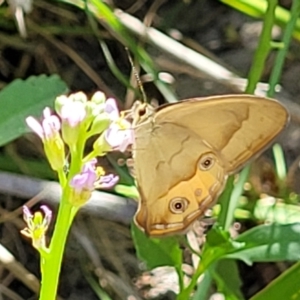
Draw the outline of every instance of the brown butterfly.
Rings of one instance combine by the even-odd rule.
[[[202,216],[207,209],[212,206],[225,185],[227,177],[242,168],[249,160],[263,151],[286,126],[289,119],[289,115],[285,107],[275,100],[249,95],[225,95],[203,98],[194,98],[175,103],[162,106],[156,109],[146,104],[137,104],[134,109],[136,114],[135,123],[135,143],[133,153],[135,173],[141,199],[135,218],[136,224],[150,236],[160,236],[179,233],[185,231],[193,221]]]

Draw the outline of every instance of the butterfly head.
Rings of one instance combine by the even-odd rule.
[[[144,122],[153,116],[155,112],[155,108],[150,105],[151,104],[140,102],[141,101],[136,101],[131,109],[132,111],[133,122],[132,123],[134,126],[140,124]]]

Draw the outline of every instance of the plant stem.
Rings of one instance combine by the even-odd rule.
[[[39,300],[55,300],[57,292],[58,287],[58,283],[63,255],[64,250],[69,230],[73,219],[75,215],[73,206],[66,199],[62,199],[60,204],[57,218],[53,235],[49,249],[49,254],[45,257],[41,257],[42,282],[41,287],[40,296]]]
[[[206,266],[204,267],[201,263],[201,261],[192,277],[190,282],[188,286],[182,291],[178,295],[176,299],[177,300],[188,300],[194,288],[197,284],[198,278],[205,272],[206,268]]]
[[[271,49],[271,43],[272,35],[271,37],[272,30],[275,20],[275,10],[277,6],[278,2],[277,0],[268,0],[268,7],[265,15],[263,29],[260,37],[259,44],[254,57],[253,64],[249,73],[248,78],[248,84],[245,92],[248,94],[253,94],[255,91],[257,83],[260,79],[265,65],[266,60]]]
[[[283,67],[285,58],[288,51],[293,32],[294,29],[300,12],[300,1],[298,0],[294,0],[293,2],[292,0],[292,5],[290,13],[290,20],[287,22],[285,30],[282,41],[283,45],[283,46],[278,52],[271,75],[269,82],[270,88],[269,86],[268,96],[271,97],[274,95],[276,85],[279,81]]]

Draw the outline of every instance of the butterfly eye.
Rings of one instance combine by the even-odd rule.
[[[200,159],[199,166],[200,170],[205,171],[209,170],[214,164],[215,162],[215,157],[211,154],[207,154],[203,155]]]
[[[146,105],[141,105],[138,110],[138,114],[140,118],[141,117],[143,116],[147,113],[147,109]]]
[[[179,214],[184,212],[187,208],[189,204],[189,201],[185,198],[181,197],[177,197],[172,199],[171,200],[169,204],[170,211],[175,214]]]

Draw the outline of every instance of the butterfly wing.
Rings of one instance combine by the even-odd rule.
[[[150,235],[161,235],[179,232],[186,228],[210,206],[222,190],[228,174],[234,173],[239,169],[250,159],[269,145],[285,126],[288,120],[288,114],[285,108],[277,102],[269,99],[245,95],[234,95],[192,99],[159,108],[153,119],[149,119],[135,128],[136,140],[134,154],[134,165],[141,198],[138,211],[135,218],[137,224],[141,227]],[[201,163],[211,161],[206,169]]]
[[[173,105],[167,105],[157,112],[155,122],[162,124],[165,122],[171,122],[188,128],[195,133],[207,144],[220,154],[223,158],[228,173],[234,173],[239,169],[254,155],[263,151],[274,139],[288,123],[289,115],[286,109],[278,102],[274,100],[255,96],[245,95],[229,95],[204,98],[196,98],[180,102]]]

